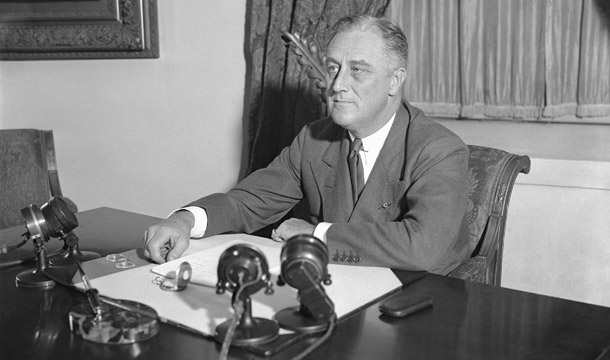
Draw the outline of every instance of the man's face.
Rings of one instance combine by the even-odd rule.
[[[383,41],[375,31],[365,31],[355,30],[347,32],[338,33],[332,40],[327,51],[327,71],[329,82],[327,86],[327,102],[329,112],[335,123],[345,128],[357,137],[366,137],[381,128],[389,119],[396,109],[390,106],[390,93],[392,85],[392,61],[387,55]]]

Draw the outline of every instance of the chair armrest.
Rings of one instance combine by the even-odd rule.
[[[449,277],[457,278],[467,280],[478,282],[485,282],[488,266],[486,257],[480,256],[476,256],[471,258],[470,258],[448,274]]]

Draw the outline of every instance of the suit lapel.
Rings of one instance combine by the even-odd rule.
[[[387,138],[371,172],[361,195],[349,220],[372,220],[370,215],[378,212],[372,211],[371,207],[381,210],[393,205],[403,193],[405,189],[403,175],[405,170],[406,158],[406,144],[407,132],[410,119],[408,111],[401,105],[398,111]]]
[[[347,158],[349,150],[349,141],[347,137],[347,131],[341,131],[342,137],[339,141],[332,141],[323,155],[321,161],[313,169],[321,196],[324,217],[324,221],[329,222],[347,222],[354,206],[347,162]]]

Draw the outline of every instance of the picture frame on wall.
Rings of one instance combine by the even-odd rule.
[[[121,58],[159,58],[158,20],[156,0],[80,0],[74,1],[52,0],[0,0],[0,60],[116,59]]]

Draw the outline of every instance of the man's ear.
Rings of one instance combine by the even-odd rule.
[[[403,66],[393,70],[391,81],[389,95],[392,96],[402,96],[402,91],[403,85],[406,79],[406,70]]]

